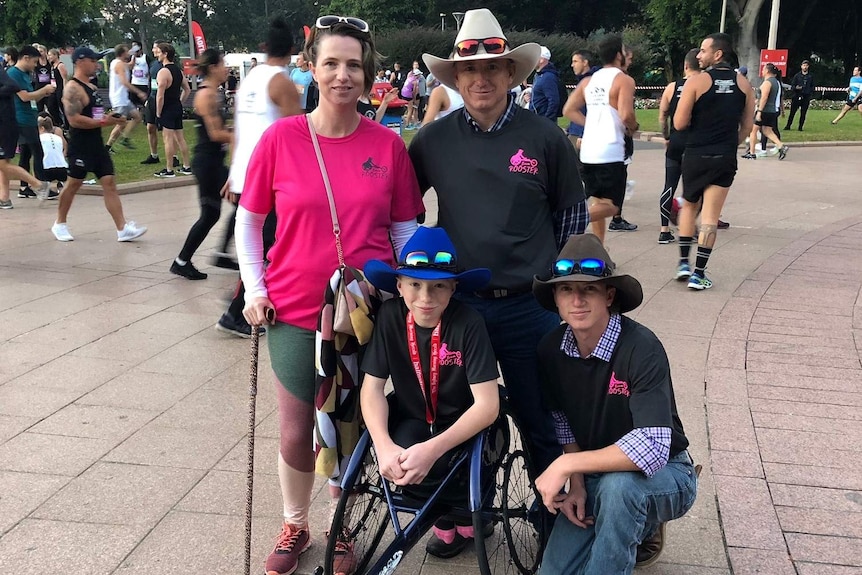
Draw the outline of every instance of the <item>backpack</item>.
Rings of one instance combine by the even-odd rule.
[[[556,83],[558,88],[559,100],[559,106],[556,113],[556,117],[563,117],[563,108],[568,98],[569,94],[565,85],[562,79],[558,79]]]
[[[411,77],[406,81],[401,89],[401,97],[408,100],[412,100],[416,92],[418,81],[414,80],[415,76],[411,74]]]

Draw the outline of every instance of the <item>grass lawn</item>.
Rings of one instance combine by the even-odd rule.
[[[782,132],[782,139],[789,143],[809,141],[862,141],[862,115],[852,110],[838,125],[832,125],[831,121],[838,113],[833,110],[809,110],[804,131],[797,132],[798,115],[794,122],[794,129]],[[132,133],[131,138],[136,149],[130,150],[116,145],[117,154],[113,155],[118,183],[123,183],[154,179],[153,173],[165,165],[141,165],[140,161],[148,155],[145,127],[139,124]],[[637,110],[637,117],[643,131],[660,132],[658,121],[658,109]],[[192,150],[196,142],[196,134],[191,122],[187,120],[184,124],[184,132],[188,145]],[[404,142],[409,145],[416,131],[403,131]],[[158,144],[160,158],[164,160],[164,147],[162,137],[159,133]],[[558,124],[563,127],[567,126],[568,122],[561,118]],[[779,128],[783,128],[786,117],[779,119]],[[104,135],[106,140],[110,130],[104,129]]]
[[[118,144],[113,145],[116,152],[112,157],[114,163],[117,183],[125,183],[146,180],[155,180],[153,174],[165,167],[164,145],[161,133],[158,134],[158,150],[162,164],[144,165],[140,164],[149,154],[145,125],[139,124],[133,131],[130,136],[135,149],[129,150]],[[196,143],[196,134],[191,121],[185,121],[184,126],[184,135],[191,151]],[[103,128],[103,137],[106,142],[112,128]],[[189,179],[191,183],[195,182],[193,176],[181,176],[176,177]],[[93,177],[91,173],[88,177]]]
[[[779,129],[781,133],[782,140],[789,143],[811,141],[862,141],[862,115],[854,111],[848,112],[847,116],[837,125],[832,125],[831,122],[839,112],[833,110],[808,110],[805,126],[803,132],[797,131],[799,115],[795,116],[792,130],[783,131],[788,116],[779,118]],[[642,131],[660,132],[658,121],[658,109],[651,110],[637,110],[636,114]]]

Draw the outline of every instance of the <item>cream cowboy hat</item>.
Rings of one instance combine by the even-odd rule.
[[[483,45],[479,45],[476,54],[460,56],[456,48],[451,59],[445,59],[426,53],[421,57],[432,74],[445,86],[457,90],[455,82],[455,62],[503,58],[512,60],[515,64],[515,71],[509,86],[509,90],[521,84],[535,69],[539,60],[541,49],[540,45],[535,43],[527,43],[512,49],[507,42],[503,51],[498,54],[488,53]],[[466,11],[462,26],[455,40],[455,46],[466,40],[481,40],[497,38],[507,40],[495,16],[486,8]]]

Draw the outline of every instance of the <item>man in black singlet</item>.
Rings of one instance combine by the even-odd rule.
[[[55,86],[56,90],[49,100],[47,107],[52,119],[54,125],[64,129],[67,128],[65,117],[62,108],[62,99],[63,89],[68,76],[66,66],[60,59],[60,53],[57,48],[53,48],[48,51],[48,59],[51,66],[51,84]]]
[[[39,59],[32,73],[34,86],[36,90],[40,89],[45,86],[51,84],[51,66],[48,57],[47,49],[44,45],[36,43],[32,45],[39,51]],[[50,99],[50,95],[39,100],[37,104],[39,113],[47,109]]]
[[[674,194],[682,174],[681,169],[682,158],[685,147],[685,131],[674,130],[673,119],[684,84],[691,77],[700,73],[700,67],[697,59],[698,49],[692,49],[686,54],[684,61],[683,78],[667,85],[660,100],[659,121],[666,147],[665,172],[665,184],[660,196],[660,234],[658,240],[658,244],[667,244],[676,241],[670,229],[671,211]]]
[[[58,241],[66,242],[74,240],[67,226],[66,219],[75,195],[89,172],[93,172],[102,187],[105,206],[114,221],[117,231],[117,241],[126,242],[136,239],[146,232],[147,228],[125,220],[114,177],[114,168],[109,152],[105,147],[102,135],[102,127],[124,124],[126,120],[121,116],[105,115],[105,104],[89,80],[96,71],[99,55],[88,47],[78,47],[73,54],[74,75],[64,90],[63,103],[70,128],[68,153],[69,165],[69,176],[68,183],[60,197],[57,219],[51,230]]]
[[[161,130],[157,127],[156,112],[157,75],[163,66],[161,62],[161,53],[158,46],[165,41],[157,40],[152,47],[152,54],[154,59],[149,65],[149,89],[148,98],[144,107],[144,122],[146,126],[148,142],[150,153],[146,159],[140,162],[142,165],[155,164],[160,164],[160,159],[158,153],[158,136],[157,132]]]
[[[189,148],[184,137],[183,126],[183,103],[190,93],[189,84],[179,67],[175,62],[176,54],[174,47],[169,43],[159,44],[160,58],[163,68],[157,73],[156,110],[157,125],[162,128],[166,155],[166,167],[153,175],[162,178],[175,178],[172,161],[175,153],[179,149],[183,162],[181,167],[177,170],[180,175],[191,175]]]
[[[679,231],[680,259],[675,278],[680,281],[688,280],[688,288],[696,290],[712,288],[712,282],[705,276],[705,269],[716,239],[718,219],[737,170],[736,150],[751,130],[755,104],[750,82],[735,70],[730,62],[733,55],[730,37],[722,33],[709,35],[702,43],[697,57],[701,69],[706,72],[686,81],[674,117],[674,127],[678,130],[689,129],[682,164],[683,192],[684,203],[679,216]],[[694,273],[689,264],[689,252],[694,239],[695,223],[698,208],[701,208],[701,222]]]

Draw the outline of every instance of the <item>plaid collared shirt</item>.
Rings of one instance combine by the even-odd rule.
[[[669,458],[671,439],[671,429],[667,427],[634,428],[615,443],[649,478],[665,466]],[[619,314],[612,314],[607,327],[600,338],[596,347],[586,359],[593,357],[610,363],[621,332],[621,319]],[[560,445],[578,444],[565,415],[561,410],[552,411],[556,436]],[[582,359],[572,330],[569,326],[565,332],[559,349],[568,356],[575,359]]]
[[[568,208],[554,212],[554,229],[558,252],[562,248],[571,235],[584,234],[590,221],[586,199]],[[510,93],[507,97],[507,108],[501,116],[486,132],[491,132],[500,130],[512,121],[518,108],[514,96]],[[470,128],[477,133],[485,132],[465,108],[462,109],[465,120]]]
[[[487,130],[483,130],[470,114],[465,106],[462,108],[463,114],[466,121],[473,131],[477,133],[498,131],[504,127],[512,121],[516,113],[517,107],[514,97],[510,92],[507,97],[507,106],[505,111],[497,121]]]

